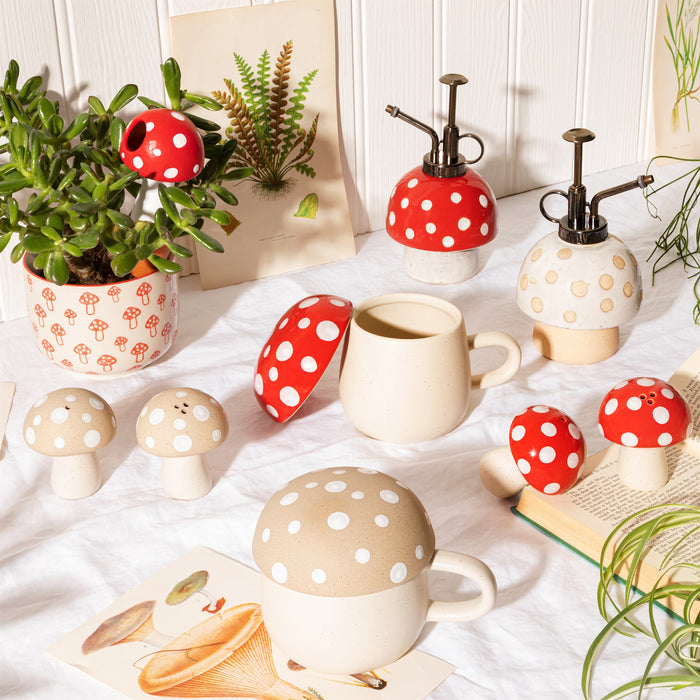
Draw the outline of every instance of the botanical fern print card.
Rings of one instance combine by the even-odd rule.
[[[199,546],[177,559],[53,644],[47,651],[55,657],[132,698],[145,700],[156,697],[241,697],[264,700],[418,700],[425,697],[454,671],[453,665],[414,649],[389,666],[352,675],[340,676],[315,673],[294,662],[271,642],[257,601],[260,587],[259,573],[206,547]]]
[[[237,139],[232,167],[243,169],[247,177],[228,186],[239,204],[226,207],[235,219],[227,232],[209,230],[225,247],[224,255],[197,250],[203,288],[213,288],[354,256],[355,248],[341,168],[336,99],[335,32],[333,0],[291,0],[277,3],[181,15],[171,18],[172,51],[182,67],[182,86],[214,97],[222,106],[222,110],[201,115],[217,121],[226,129],[227,137]]]

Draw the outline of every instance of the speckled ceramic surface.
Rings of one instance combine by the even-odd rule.
[[[220,445],[228,434],[228,422],[222,407],[217,400],[202,391],[186,387],[167,389],[151,398],[143,408],[137,420],[136,433],[139,445],[149,453],[162,457],[183,457],[202,454]]]
[[[369,469],[350,467],[337,467],[311,472],[292,481],[269,500],[258,521],[253,542],[253,556],[261,571],[279,584],[300,592],[324,596],[362,595],[393,587],[411,579],[429,564],[435,548],[434,532],[428,516],[419,500],[407,487],[388,475]]]
[[[54,285],[35,274],[28,266],[26,260],[24,273],[27,309],[36,345],[43,354],[56,365],[79,372],[107,377],[144,367],[163,355],[171,346],[177,334],[178,309],[177,276],[155,272],[140,278],[112,284],[98,285]]]
[[[516,294],[517,304],[525,314],[542,323],[557,327],[579,330],[590,330],[616,327],[630,320],[638,311],[642,296],[641,276],[634,256],[621,240],[612,235],[600,243],[589,245],[574,245],[564,241],[553,231],[536,243],[525,257],[519,273]]]
[[[112,409],[100,396],[86,389],[70,387],[55,390],[37,400],[28,412],[24,423],[23,434],[28,445],[38,453],[50,456],[67,456],[93,452],[109,443],[116,432],[116,420]]]

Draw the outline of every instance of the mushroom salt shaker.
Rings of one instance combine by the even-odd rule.
[[[82,388],[63,388],[51,392],[37,401],[28,412],[24,422],[23,432],[26,443],[36,452],[53,457],[51,473],[51,487],[58,496],[68,499],[80,499],[91,495],[99,489],[101,479],[96,451],[109,443],[116,432],[116,421],[113,411],[106,401],[93,392]]]
[[[676,444],[689,437],[693,429],[692,416],[688,403],[674,387],[662,380],[649,377],[637,377],[620,382],[608,392],[601,403],[598,416],[599,429],[605,438],[618,445],[618,476],[625,485],[634,490],[649,491],[663,487],[668,482],[668,468],[664,448]]]
[[[137,442],[147,452],[162,458],[162,480],[165,491],[171,498],[187,500],[202,497],[211,490],[211,479],[205,457],[205,453],[215,448],[224,441],[228,433],[228,422],[222,406],[213,397],[199,390],[190,388],[172,388],[164,391],[151,398],[143,408],[138,418],[136,428]]]
[[[271,639],[294,661],[316,672],[340,674],[360,673],[390,664],[411,648],[426,621],[462,621],[475,619],[489,611],[495,602],[496,584],[490,569],[481,561],[467,555],[435,549],[435,535],[427,513],[415,494],[394,478],[369,468],[341,467],[313,471],[291,481],[268,501],[258,520],[253,543],[253,556],[262,573],[261,607]],[[428,590],[428,571],[448,571],[472,579],[480,590],[476,597],[450,602],[430,600]]]
[[[563,493],[576,483],[585,459],[585,441],[579,428],[570,417],[558,409],[542,405],[529,406],[514,418],[510,425],[508,446],[497,448],[486,453],[479,462],[479,473],[482,483],[494,496],[508,499],[529,484],[542,493],[550,495]]]
[[[587,210],[586,189],[581,181],[583,144],[595,138],[593,132],[579,127],[565,132],[562,137],[575,146],[574,180],[567,193],[557,189],[546,193],[540,200],[540,210],[546,219],[558,224],[558,229],[538,241],[527,254],[521,266],[516,289],[516,298],[519,308],[534,320],[533,340],[538,350],[547,358],[570,364],[590,364],[606,359],[617,351],[619,344],[619,326],[631,319],[638,311],[642,296],[641,277],[633,254],[622,241],[609,233],[606,219],[598,214],[599,203],[603,199],[636,188],[643,188],[653,182],[653,176],[641,176],[637,179],[597,193],[591,200]],[[568,199],[568,213],[558,220],[545,211],[544,200],[554,193]]]
[[[120,145],[120,155],[125,165],[145,178],[162,182],[184,182],[198,175],[204,163],[204,145],[198,130],[189,118],[180,112],[165,108],[147,110],[134,118],[127,126]]]
[[[455,121],[457,87],[468,82],[463,75],[447,74],[440,77],[440,82],[449,86],[449,116],[440,141],[434,129],[402,112],[398,107],[387,106],[386,111],[393,117],[398,117],[428,134],[432,141],[431,151],[425,155],[422,164],[407,173],[399,180],[390,197],[386,222],[386,230],[392,238],[405,247],[404,262],[406,272],[412,277],[421,281],[441,284],[461,282],[474,276],[479,270],[479,247],[491,241],[497,233],[497,217],[495,197],[487,182],[468,166],[481,159],[484,149],[483,143],[479,137],[470,133],[460,134]],[[477,158],[468,161],[459,151],[459,140],[467,137],[475,139],[481,151]]]

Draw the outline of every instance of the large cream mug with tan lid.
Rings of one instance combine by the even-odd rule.
[[[375,470],[351,467],[337,467],[310,472],[291,481],[268,501],[258,520],[253,542],[253,556],[262,573],[261,602],[264,620],[272,641],[292,660],[315,671],[336,674],[359,673],[382,667],[395,661],[411,648],[427,621],[469,621],[487,613],[495,603],[496,585],[492,572],[482,561],[464,554],[435,549],[435,535],[427,513],[416,495],[398,480]],[[434,601],[429,598],[428,581],[430,571],[448,571],[472,580],[480,591],[475,597],[458,601]]]
[[[496,330],[467,335],[463,315],[451,302],[430,295],[397,293],[370,298],[355,308],[346,339],[341,365],[339,386],[341,403],[349,419],[363,433],[380,440],[401,443],[429,440],[448,433],[462,421],[468,409],[471,388],[481,389],[507,382],[520,367],[521,353],[517,342],[508,334]],[[488,372],[472,376],[469,355],[471,349],[498,346],[505,348],[507,356],[502,365]]]

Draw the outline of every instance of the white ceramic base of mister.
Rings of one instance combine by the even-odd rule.
[[[668,481],[668,470],[664,447],[638,448],[632,448],[620,446],[617,460],[618,476],[621,482],[631,489],[639,491],[652,491],[664,487]]]
[[[181,457],[162,457],[162,480],[164,489],[170,498],[181,500],[191,500],[199,498],[207,494],[211,489],[212,484],[206,460],[201,454]]]
[[[51,485],[53,490],[59,497],[72,500],[85,498],[93,494],[99,489],[101,481],[98,463],[93,452],[81,455],[67,456],[54,456],[51,473]]]
[[[544,356],[555,361],[570,364],[591,364],[599,362],[615,354],[619,346],[619,327],[590,330],[582,330],[556,327],[536,321],[533,330],[533,342],[540,353]]]
[[[479,252],[478,248],[460,251],[427,251],[406,247],[404,254],[404,266],[408,275],[417,280],[435,284],[450,284],[462,282],[475,276],[479,270]]]

